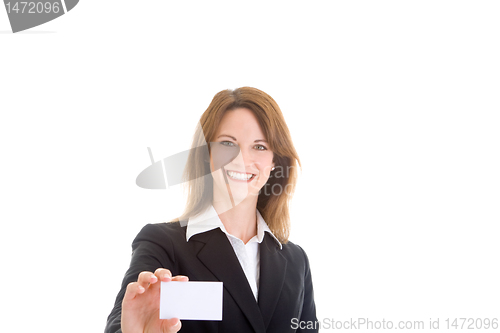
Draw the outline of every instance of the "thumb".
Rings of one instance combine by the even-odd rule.
[[[162,332],[167,333],[174,333],[178,332],[181,328],[181,321],[177,318],[172,318],[170,319],[166,319],[163,321],[162,328]]]

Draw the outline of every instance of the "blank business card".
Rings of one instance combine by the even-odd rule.
[[[222,321],[222,314],[223,282],[213,282],[191,281],[186,282],[174,281],[169,282],[161,282],[160,315],[160,319],[165,319],[178,318],[181,320],[207,320]]]

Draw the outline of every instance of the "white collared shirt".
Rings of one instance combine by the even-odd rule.
[[[278,239],[274,236],[258,210],[256,210],[257,216],[257,235],[250,239],[246,244],[240,239],[228,233],[213,206],[211,205],[209,208],[200,214],[188,219],[186,234],[187,242],[194,235],[218,228],[219,228],[225,233],[233,248],[247,279],[256,300],[258,299],[258,292],[260,272],[260,261],[259,244],[264,238],[264,232],[268,232],[278,243],[281,250],[282,246]]]

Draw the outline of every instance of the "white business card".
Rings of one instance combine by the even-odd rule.
[[[185,282],[177,281],[172,281],[168,282],[161,282],[160,313],[160,319],[165,319],[178,318],[181,320],[213,320],[218,321],[222,320],[223,292],[223,282],[189,281]]]

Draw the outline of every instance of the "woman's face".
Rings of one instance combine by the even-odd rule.
[[[260,190],[266,183],[269,177],[271,170],[274,166],[273,159],[273,153],[270,149],[263,132],[253,112],[245,108],[239,108],[234,110],[227,111],[223,117],[215,137],[210,156],[211,162],[212,174],[214,181],[214,201],[224,202],[228,207],[232,207],[247,199],[256,201]],[[230,158],[236,154],[238,155],[228,163],[214,172],[214,161]]]

